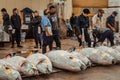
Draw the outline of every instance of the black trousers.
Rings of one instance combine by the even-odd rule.
[[[67,35],[68,37],[72,37],[73,35],[73,31],[72,30],[68,28],[67,31]]]
[[[91,41],[90,36],[88,32],[87,28],[84,28],[84,36],[85,40],[88,44],[88,47],[91,47]],[[77,36],[79,44],[79,46],[82,46],[82,40]],[[82,36],[82,29],[80,29],[80,33]]]
[[[52,31],[53,33],[53,42],[54,40],[56,44],[56,48],[57,47],[61,49],[61,44],[59,31],[58,30],[54,30]]]
[[[39,43],[41,48],[41,43],[42,43],[40,38],[40,34],[38,34],[38,29],[33,29],[33,33],[36,46],[38,46]]]
[[[17,45],[20,45],[20,40],[21,42],[20,36],[21,38],[20,29],[15,29],[15,33],[13,34],[12,35],[12,44],[14,47],[14,41],[16,41]]]
[[[92,36],[93,34],[94,44],[93,42],[93,47],[95,47],[97,42],[97,38],[99,40],[101,36],[101,34],[97,29],[93,29]]]
[[[46,53],[46,47],[49,46],[49,50],[52,50],[52,46],[53,38],[52,36],[46,36],[46,34],[47,33],[43,32],[43,39],[42,52],[43,54]]]
[[[110,41],[112,47],[114,44],[114,35],[113,31],[109,30],[108,30],[103,33],[98,41],[98,42],[102,42],[103,43],[106,38]]]

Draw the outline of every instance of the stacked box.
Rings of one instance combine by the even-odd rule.
[[[108,0],[108,6],[111,7],[120,6],[120,0]]]

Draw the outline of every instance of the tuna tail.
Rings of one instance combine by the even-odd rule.
[[[75,48],[74,46],[70,48],[66,51],[70,53],[76,50],[76,46]]]

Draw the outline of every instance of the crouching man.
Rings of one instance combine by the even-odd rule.
[[[106,38],[110,41],[112,47],[113,45],[114,47],[114,32],[116,31],[116,27],[115,18],[116,17],[118,13],[115,11],[107,18],[106,25],[109,30],[107,30],[101,35],[100,39],[99,39],[97,44],[100,45],[103,43]]]

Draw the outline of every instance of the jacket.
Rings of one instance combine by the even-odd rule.
[[[10,25],[10,19],[8,13],[7,13],[3,15],[3,26],[7,26]]]
[[[89,17],[85,17],[82,13],[78,18],[77,21],[77,26],[80,28],[89,28]]]
[[[11,18],[11,24],[13,29],[16,29],[20,30],[21,28],[21,20],[19,15],[12,15]]]
[[[97,15],[99,14],[97,14],[93,16],[92,21],[93,28],[98,28],[103,27],[103,18],[99,16]]]

